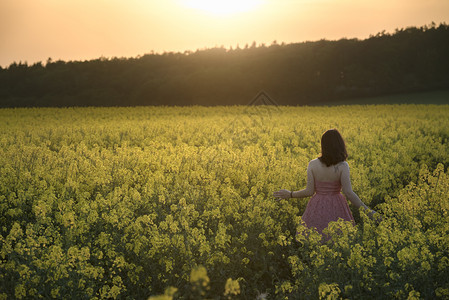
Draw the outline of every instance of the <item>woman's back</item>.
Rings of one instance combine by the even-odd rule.
[[[329,182],[340,181],[342,170],[341,166],[346,162],[341,162],[335,165],[330,166],[328,167],[317,158],[317,159],[312,160],[310,163],[311,170],[315,181],[324,182]]]

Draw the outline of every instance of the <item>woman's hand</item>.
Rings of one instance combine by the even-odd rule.
[[[380,214],[373,210],[368,210],[367,214],[369,218],[377,223],[380,223],[382,220],[382,216]]]
[[[273,196],[277,199],[275,200],[285,199],[289,199],[291,196],[291,191],[284,189],[278,191],[273,193]]]

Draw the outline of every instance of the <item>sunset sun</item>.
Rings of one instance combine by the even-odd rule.
[[[237,13],[250,11],[256,8],[264,1],[260,0],[182,0],[183,4],[188,7],[204,11],[212,14],[221,15],[227,15]]]

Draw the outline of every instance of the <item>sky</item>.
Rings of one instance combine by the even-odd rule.
[[[132,57],[153,53],[194,51],[201,49],[224,46],[226,48],[255,44],[292,43],[324,39],[335,40],[342,38],[356,38],[363,39],[382,31],[393,33],[395,29],[413,26],[419,27],[431,23],[449,23],[449,0],[205,0],[0,0],[0,66],[6,67],[15,62],[26,62],[30,64],[41,61],[45,63],[47,59],[68,61],[75,60],[87,60],[99,58]]]

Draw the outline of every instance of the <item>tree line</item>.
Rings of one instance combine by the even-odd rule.
[[[278,103],[284,105],[306,105],[358,97],[377,96],[396,93],[425,91],[449,88],[449,26],[444,23],[437,25],[433,23],[427,26],[398,29],[393,33],[381,32],[366,39],[342,39],[335,41],[324,40],[289,44],[253,45],[243,48],[226,49],[222,47],[179,53],[148,54],[133,58],[102,58],[86,61],[54,61],[50,59],[44,64],[40,62],[32,65],[14,62],[8,68],[0,68],[0,107],[34,107],[101,106],[174,105],[247,105],[259,91],[264,90]]]

